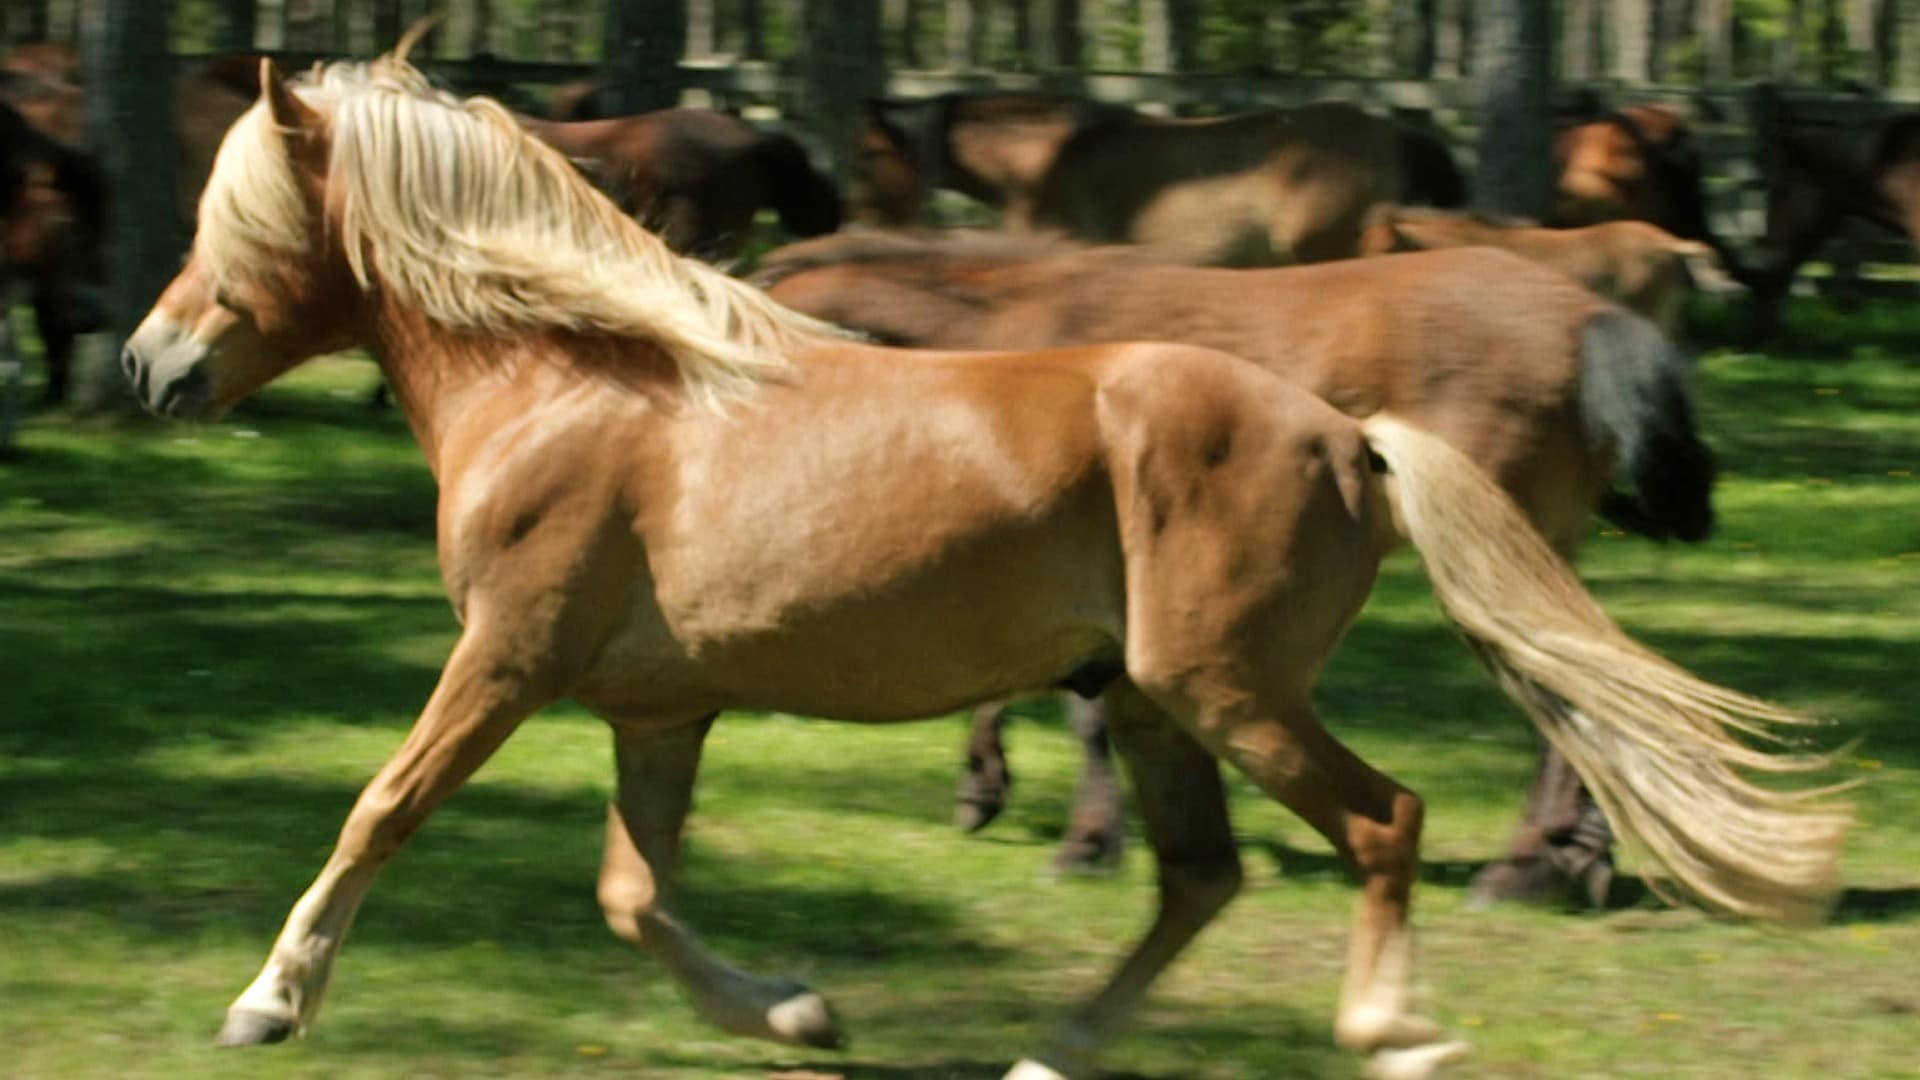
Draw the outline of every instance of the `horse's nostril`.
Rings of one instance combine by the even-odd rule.
[[[120,361],[123,373],[130,382],[133,380],[135,368],[135,355],[131,346],[125,346],[121,352]]]

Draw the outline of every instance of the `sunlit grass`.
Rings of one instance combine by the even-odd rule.
[[[392,750],[430,689],[455,629],[433,562],[433,485],[400,419],[364,408],[371,368],[338,360],[309,367],[217,427],[96,427],[37,417],[0,478],[0,1076],[428,1076],[602,1074],[655,1077],[994,1077],[1097,981],[1148,916],[1152,874],[1139,844],[1113,880],[1047,882],[1042,872],[1064,818],[1076,761],[1046,705],[1013,728],[1016,799],[1004,820],[974,839],[946,825],[960,730],[957,721],[871,730],[771,716],[730,717],[715,728],[689,842],[685,912],[721,953],[753,969],[797,973],[832,995],[856,1039],[847,1056],[785,1050],[722,1037],[699,1024],[663,975],[605,933],[591,889],[610,770],[605,730],[574,707],[534,719],[385,872],[345,949],[326,1013],[303,1044],[218,1054],[208,1044],[226,1002],[251,978],[288,907],[320,864],[357,789]],[[1913,676],[1920,626],[1920,322],[1873,308],[1854,322],[1800,307],[1785,345],[1764,356],[1715,349],[1701,361],[1702,421],[1721,456],[1720,531],[1697,549],[1598,535],[1582,563],[1596,594],[1632,631],[1706,676],[1834,718],[1868,779],[1835,922],[1800,934],[1722,922],[1636,900],[1604,916],[1462,912],[1462,882],[1503,845],[1531,766],[1533,740],[1439,617],[1412,557],[1397,557],[1319,694],[1326,720],[1364,755],[1430,798],[1419,995],[1434,1016],[1477,1045],[1468,1076],[1911,1076],[1920,998],[1910,956],[1920,949],[1920,744]],[[1234,780],[1235,818],[1251,880],[1248,892],[1167,978],[1107,1060],[1120,1075],[1227,1078],[1358,1075],[1328,1036],[1354,890],[1311,831]]]

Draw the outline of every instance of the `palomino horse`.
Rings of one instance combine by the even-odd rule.
[[[1761,170],[1766,182],[1766,262],[1752,273],[1753,308],[1749,331],[1756,340],[1767,337],[1777,328],[1780,306],[1801,266],[1848,222],[1864,222],[1899,237],[1920,243],[1920,112],[1901,112],[1866,123],[1817,122],[1794,114],[1772,85],[1756,87],[1750,112],[1754,120]]]
[[[1361,256],[1472,246],[1503,248],[1564,273],[1596,292],[1650,319],[1673,339],[1682,336],[1686,306],[1696,287],[1688,258],[1710,259],[1713,250],[1705,243],[1680,238],[1646,221],[1619,220],[1566,229],[1546,228],[1528,219],[1490,214],[1402,207],[1380,207],[1370,216],[1361,243]]]
[[[1180,261],[1208,264],[1307,262],[1351,256],[1356,250],[1361,220],[1369,207],[1386,201],[1451,206],[1465,202],[1466,188],[1444,144],[1431,135],[1336,101],[1208,119],[1168,119],[1078,99],[1019,94],[951,95],[919,102],[883,102],[870,105],[855,198],[865,216],[886,224],[904,224],[917,214],[929,187],[953,188],[999,208],[1010,230],[1056,232],[1084,241],[1142,243]]]
[[[842,224],[842,202],[831,181],[814,170],[803,147],[788,134],[761,131],[738,117],[707,109],[675,108],[621,118],[561,123],[523,115],[521,123],[544,141],[571,157],[592,162],[596,180],[628,211],[636,214],[675,250],[710,257],[735,253],[747,240],[757,209],[772,206],[789,234],[805,237],[832,232]]]
[[[1817,914],[1830,896],[1845,812],[1748,781],[1744,770],[1797,771],[1822,759],[1757,751],[1738,732],[1801,722],[1794,714],[1699,682],[1634,644],[1600,612],[1502,493],[1447,444],[1390,418],[1359,423],[1253,365],[1193,346],[1135,345],[989,357],[899,353],[855,343],[704,266],[675,257],[493,102],[440,94],[402,60],[325,67],[294,89],[263,67],[263,100],[228,133],[203,199],[193,255],[127,345],[127,368],[142,398],[164,415],[211,419],[310,354],[361,345],[379,357],[438,480],[441,571],[463,630],[416,728],[355,803],[332,855],[291,914],[263,969],[228,1012],[221,1043],[268,1043],[311,1026],[343,936],[381,866],[535,709],[562,697],[585,703],[614,728],[618,780],[599,892],[610,927],[660,959],[707,1015],[729,1031],[824,1047],[841,1039],[825,1001],[795,982],[746,974],[711,954],[674,910],[674,867],[704,735],[719,710],[762,707],[867,721],[926,716],[1111,664],[1128,680],[1115,723],[1161,865],[1161,905],[1146,936],[1104,990],[1013,1076],[1090,1076],[1092,1054],[1179,951],[1237,890],[1241,875],[1215,758],[1225,758],[1323,832],[1364,879],[1335,1034],[1407,1074],[1459,1050],[1408,1007],[1420,799],[1353,756],[1321,726],[1307,697],[1316,675],[1366,597],[1383,551],[1410,536],[1454,618],[1622,823],[1690,893],[1740,912],[1784,916]]]
[[[1386,410],[1449,441],[1500,483],[1562,554],[1571,557],[1597,508],[1638,533],[1697,541],[1710,529],[1712,458],[1695,435],[1683,356],[1647,323],[1614,308],[1555,272],[1501,251],[1465,250],[1272,270],[1227,270],[1155,265],[1128,249],[1081,249],[989,234],[925,236],[855,233],[792,245],[766,255],[753,280],[789,306],[890,343],[929,348],[1004,349],[1114,342],[1156,336],[1234,352],[1294,381],[1356,417]],[[1582,798],[1576,777],[1550,759],[1507,859],[1484,872],[1475,893],[1483,901],[1552,895],[1574,881],[1597,903],[1612,876],[1605,822]],[[1125,825],[1097,711],[1074,702],[1068,715],[1089,753],[1059,867],[1096,867],[1116,856]],[[1000,731],[1005,709],[994,705],[976,713],[957,817],[966,828],[983,827],[1003,806],[1008,780]],[[1609,493],[1610,474],[1620,465],[1636,494]]]

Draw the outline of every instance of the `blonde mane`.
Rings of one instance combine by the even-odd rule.
[[[689,393],[713,402],[745,391],[788,368],[788,351],[837,330],[778,305],[759,291],[700,263],[679,257],[591,186],[561,154],[523,132],[506,109],[488,98],[461,99],[435,89],[406,61],[389,56],[369,64],[336,62],[294,82],[294,94],[328,119],[330,199],[344,254],[361,287],[380,290],[446,329],[503,335],[547,328],[652,341],[675,362]],[[234,126],[221,149],[202,199],[196,251],[223,280],[274,274],[275,263],[309,248],[314,229],[285,138],[258,101]]]

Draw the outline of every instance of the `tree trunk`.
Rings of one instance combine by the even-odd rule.
[[[1669,82],[1674,74],[1671,65],[1671,53],[1675,45],[1687,39],[1689,18],[1691,10],[1688,0],[1656,0],[1653,34],[1650,45],[1650,69],[1654,82]]]
[[[1151,72],[1189,72],[1196,68],[1198,0],[1141,0],[1142,34],[1142,69]]]
[[[1895,0],[1892,17],[1893,27],[1892,53],[1894,57],[1893,84],[1904,90],[1911,89],[1920,84],[1920,0]]]
[[[916,69],[922,66],[920,39],[923,32],[926,0],[899,0],[900,7],[898,23],[899,29],[895,52],[904,68]]]
[[[1485,209],[1540,218],[1549,206],[1553,177],[1551,91],[1551,27],[1548,6],[1535,0],[1481,0],[1476,26],[1477,34],[1474,68],[1486,91],[1481,118],[1476,202]]]
[[[679,63],[686,38],[685,7],[677,0],[609,0],[605,13],[604,46],[605,50],[601,82],[602,108],[606,116],[621,116],[676,106],[680,90]]]
[[[1840,9],[1840,0],[1823,0],[1822,20],[1818,39],[1819,45],[1816,68],[1817,79],[1823,85],[1830,85],[1838,81],[1839,74],[1844,69],[1843,56],[1845,52],[1844,27]]]
[[[987,13],[984,0],[947,0],[945,35],[946,67],[952,70],[976,70],[981,63],[987,26]]]
[[[1846,33],[1853,75],[1869,85],[1883,85],[1881,57],[1879,53],[1880,37],[1878,30],[1881,0],[1848,0],[1846,7]]]
[[[1435,12],[1433,28],[1433,57],[1431,71],[1433,77],[1441,79],[1458,78],[1467,72],[1467,34],[1468,0],[1435,0]]]
[[[115,346],[101,350],[89,348],[76,356],[75,385],[77,402],[112,411],[133,409],[132,396],[112,358],[118,355],[118,345],[141,320],[176,272],[186,243],[177,214],[174,184],[179,158],[175,144],[171,94],[154,90],[172,84],[172,62],[168,53],[170,5],[149,0],[93,0],[87,82],[93,135],[109,185],[111,221],[138,224],[112,230],[108,258],[108,283]]]
[[[1082,0],[1050,0],[1046,5],[1044,64],[1058,69],[1079,70],[1084,60],[1085,44],[1081,21]]]
[[[1593,44],[1597,25],[1597,0],[1563,0],[1560,32],[1561,58],[1558,72],[1563,81],[1582,82],[1590,80],[1597,74]]]
[[[47,0],[8,0],[4,29],[8,42],[32,42],[46,40],[49,34],[50,25]]]
[[[740,0],[740,14],[743,57],[752,60],[765,60],[767,52],[762,0]]]
[[[1799,61],[1799,42],[1804,28],[1805,0],[1786,0],[1783,34],[1774,42],[1769,64],[1770,79],[1777,82],[1789,82],[1795,79]]]
[[[373,32],[376,50],[383,51],[390,49],[399,38],[404,29],[401,0],[373,0]]]
[[[1698,31],[1703,61],[1702,81],[1709,85],[1725,85],[1733,79],[1733,34],[1734,0],[1695,0]]]
[[[684,0],[686,11],[686,31],[685,54],[690,57],[711,57],[716,51],[715,0]]]
[[[1614,46],[1612,72],[1613,78],[1630,83],[1645,83],[1651,81],[1650,56],[1655,0],[1611,0],[1611,19]]]
[[[887,77],[880,0],[803,0],[798,62],[799,100],[793,114],[799,123],[820,137],[829,149],[836,178],[846,181],[861,132],[865,100],[883,94]]]

